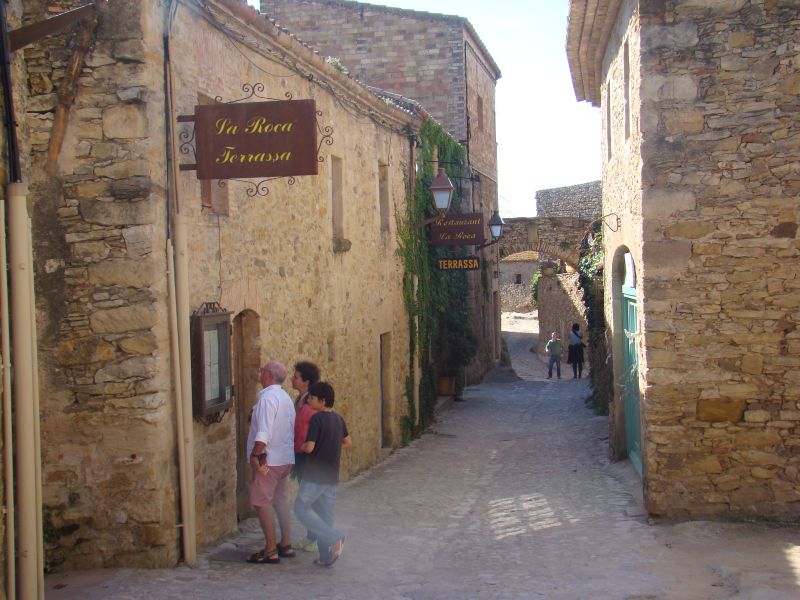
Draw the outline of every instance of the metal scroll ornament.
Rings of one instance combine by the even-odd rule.
[[[181,142],[179,148],[179,152],[184,155],[190,155],[196,164],[196,149],[194,144],[195,136],[195,128],[193,125],[191,128],[180,131],[179,135],[179,139]]]
[[[256,84],[245,83],[241,88],[246,95],[238,99],[228,101],[224,101],[222,97],[218,96],[214,99],[216,103],[225,103],[230,104],[242,102],[249,100],[252,98],[258,98],[264,100],[293,100],[293,95],[288,91],[284,94],[284,98],[275,98],[264,95],[266,87],[263,83],[254,83]]]

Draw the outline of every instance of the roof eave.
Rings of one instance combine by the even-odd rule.
[[[566,41],[566,51],[576,97],[577,101],[588,101],[595,106],[601,105],[602,62],[609,39],[621,5],[621,0],[570,0]]]

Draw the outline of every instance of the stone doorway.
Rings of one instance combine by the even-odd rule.
[[[252,310],[244,310],[234,318],[233,335],[233,353],[236,426],[237,474],[236,494],[237,498],[237,517],[240,521],[253,515],[249,502],[248,484],[250,476],[250,469],[246,449],[249,426],[249,418],[251,410],[257,399],[257,395],[260,389],[259,375],[261,364],[260,339],[260,316]]]

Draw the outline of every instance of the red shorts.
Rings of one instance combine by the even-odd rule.
[[[293,466],[291,465],[274,466],[270,466],[268,472],[264,474],[257,470],[253,470],[253,477],[251,481],[250,494],[250,504],[255,508],[263,507],[276,503],[288,503],[288,478]]]

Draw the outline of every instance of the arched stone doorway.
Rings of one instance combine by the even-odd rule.
[[[250,470],[246,449],[249,426],[250,411],[255,403],[261,386],[259,374],[261,363],[260,330],[260,316],[252,310],[244,310],[234,317],[233,328],[233,354],[236,427],[236,456],[237,482],[236,486],[237,508],[237,519],[241,520],[251,515],[251,508],[249,502],[248,485]]]

